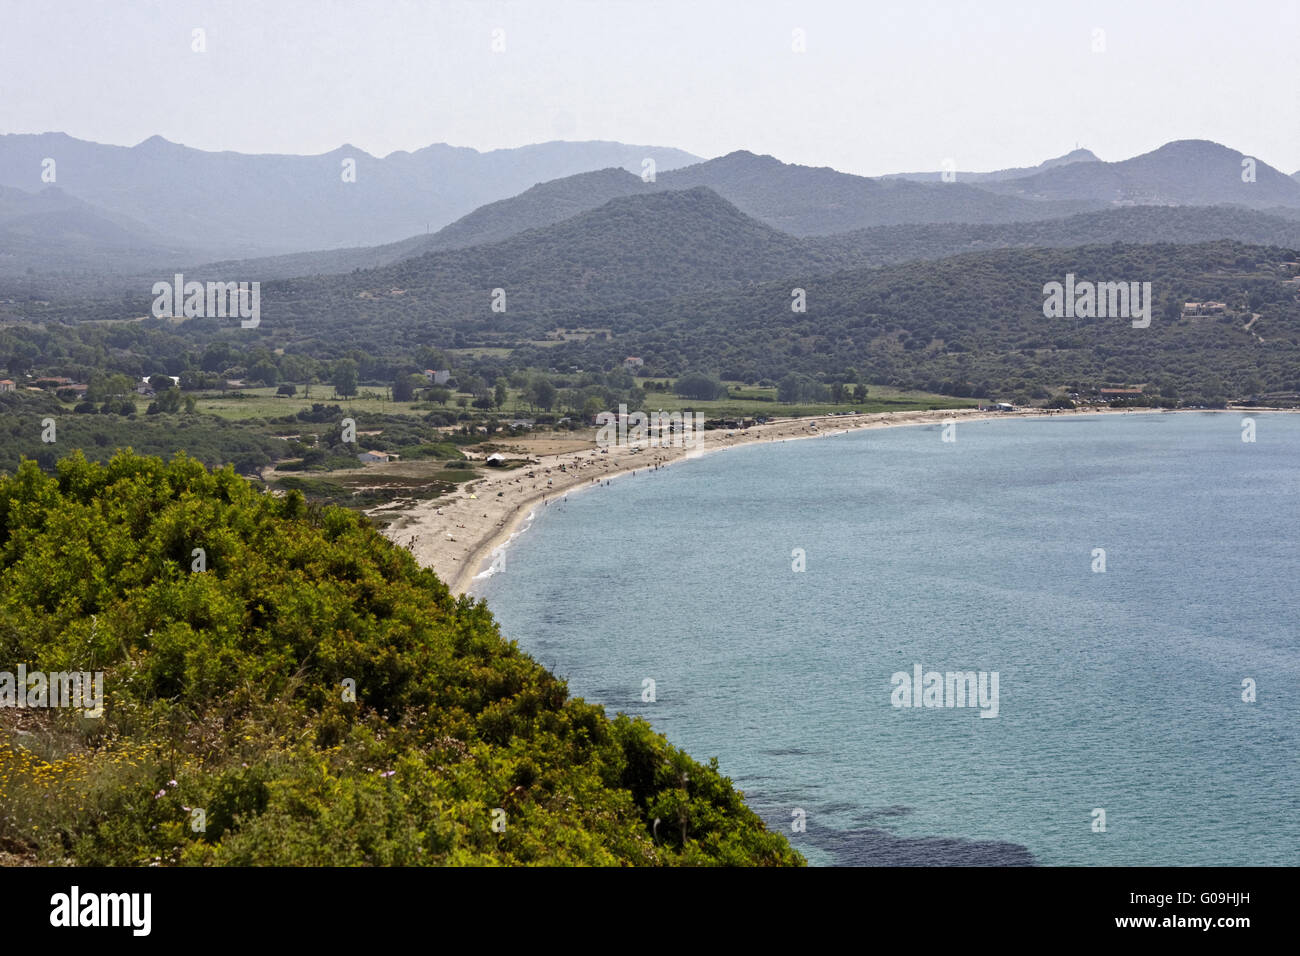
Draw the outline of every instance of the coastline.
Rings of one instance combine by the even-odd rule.
[[[475,580],[485,569],[484,564],[517,533],[538,508],[548,507],[549,501],[640,471],[687,461],[740,445],[828,437],[862,429],[997,420],[1135,414],[1177,414],[1184,411],[1263,412],[1271,409],[1171,410],[1139,408],[993,412],[970,409],[901,412],[782,419],[740,431],[715,430],[703,433],[700,442],[692,448],[644,446],[636,453],[625,447],[602,452],[596,448],[530,457],[531,465],[483,475],[469,482],[450,495],[393,512],[394,521],[384,533],[395,543],[408,549],[422,566],[432,568],[456,596],[472,593]]]

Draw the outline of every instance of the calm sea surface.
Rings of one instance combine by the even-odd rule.
[[[640,472],[546,506],[507,550],[504,570],[476,584],[512,638],[589,701],[645,718],[699,761],[714,755],[753,808],[816,864],[1028,863],[1105,865],[1300,864],[1300,415],[1255,414],[1256,442],[1243,442],[1241,414],[1181,413],[958,424],[955,442],[942,442],[940,425],[897,428],[732,449],[654,472]],[[924,670],[998,672],[998,715],[982,719],[979,708],[894,707],[892,675]],[[806,832],[791,832],[796,808],[806,812]],[[1255,703],[1242,701],[1247,677],[1257,684]],[[806,571],[792,571],[794,549],[804,550]],[[655,702],[642,702],[645,679],[654,680]],[[1105,832],[1094,832],[1097,808],[1105,810]]]

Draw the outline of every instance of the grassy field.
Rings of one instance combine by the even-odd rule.
[[[250,388],[224,393],[201,393],[197,400],[197,410],[231,420],[266,419],[292,415],[317,403],[339,405],[346,411],[361,411],[388,414],[426,415],[430,408],[427,403],[395,402],[387,399],[387,389],[361,388],[359,395],[350,399],[338,397],[333,388],[327,385],[312,385],[310,397],[304,397],[302,386],[295,397],[277,396],[275,387]],[[454,403],[449,403],[448,409],[456,410]]]
[[[743,387],[734,385],[730,388],[732,397],[710,401],[703,401],[681,398],[669,392],[648,391],[646,402],[646,410],[671,412],[689,409],[702,412],[709,418],[722,417],[754,416],[777,417],[824,415],[855,410],[861,413],[975,407],[979,401],[919,392],[910,392],[871,385],[865,402],[846,401],[839,404],[786,405],[776,402],[776,388]]]
[[[708,401],[681,398],[670,392],[647,391],[647,411],[679,411],[690,409],[702,412],[709,418],[746,416],[777,417],[823,415],[855,410],[862,413],[973,407],[979,403],[975,400],[871,386],[865,403],[844,402],[840,404],[786,405],[776,402],[777,389],[731,385],[731,398]],[[197,401],[198,410],[230,420],[269,419],[293,414],[316,403],[338,404],[348,413],[362,412],[422,416],[432,409],[460,412],[454,399],[444,406],[422,402],[395,402],[386,398],[387,390],[362,387],[358,396],[348,399],[338,397],[330,385],[311,386],[310,397],[303,396],[303,389],[294,397],[276,396],[274,387],[250,388],[235,392],[202,394]],[[534,413],[517,390],[512,389],[504,407],[491,413],[501,418],[532,417]],[[482,416],[487,413],[469,407],[470,412]],[[556,417],[568,413],[555,409]]]

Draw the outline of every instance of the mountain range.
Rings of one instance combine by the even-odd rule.
[[[1099,158],[1088,149],[1077,148],[1062,156],[1047,160],[1035,167],[1019,167],[987,172],[970,172],[957,170],[891,174],[883,178],[901,178],[924,182],[942,182],[946,171],[951,181],[967,183],[979,183],[1000,181],[1025,177],[1054,167],[1077,162],[1099,162]]]
[[[537,183],[613,165],[639,170],[648,156],[661,171],[697,161],[698,157],[676,149],[603,142],[554,142],[485,152],[439,144],[377,158],[349,144],[317,156],[253,155],[192,149],[155,136],[133,147],[96,144],[60,133],[0,135],[0,186],[36,191],[48,183],[51,159],[54,184],[108,214],[128,216],[183,245],[205,250],[204,258],[273,254],[312,249],[385,243],[439,228],[485,203],[516,194]],[[349,161],[355,164],[355,181],[347,181]]]
[[[1008,223],[1052,219],[1099,206],[1088,202],[1038,202],[994,195],[966,185],[927,185],[854,176],[826,168],[812,168],[782,163],[774,158],[740,151],[659,175],[650,183],[617,167],[583,173],[538,184],[520,194],[482,206],[434,234],[367,249],[304,253],[256,262],[223,263],[202,268],[205,273],[225,269],[275,277],[348,271],[385,265],[425,253],[493,243],[600,208],[610,200],[705,187],[751,218],[791,236],[822,236],[867,228],[908,223]]]
[[[1229,205],[1239,186],[1261,190],[1245,194],[1255,200],[1236,204],[1290,217],[1300,212],[1300,185],[1264,164],[1257,164],[1257,183],[1243,184],[1240,179],[1240,153],[1203,141],[1186,141],[1124,163],[1104,163],[1082,149],[1029,169],[1030,177],[1013,178],[1018,169],[986,174],[985,188],[962,183],[913,182],[903,178],[868,179],[823,168],[796,166],[744,151],[670,171],[650,183],[621,169],[603,169],[541,183],[515,196],[484,205],[432,235],[365,249],[301,253],[272,260],[229,262],[205,268],[205,272],[233,271],[271,278],[375,268],[428,252],[492,243],[593,210],[615,198],[704,186],[761,222],[795,236],[829,235],[901,225],[990,225],[1057,221],[1078,213],[1141,206]],[[1025,182],[1039,182],[1039,188],[1072,189],[1075,198],[1050,200],[993,192]],[[1249,242],[1264,242],[1277,223],[1269,221],[1262,234],[1232,216],[1233,227],[1214,237],[1197,228],[1198,238],[1231,238]],[[1018,230],[1002,230],[993,245],[1071,245],[1103,238],[1095,234],[1077,240],[1029,242],[1014,238]],[[1150,204],[1097,198],[1116,195],[1116,176],[1128,184],[1125,195],[1165,197]],[[1092,181],[1042,186],[1040,177],[1066,174]],[[1172,202],[1169,182],[1178,181],[1178,195],[1200,198],[1197,202]],[[1144,241],[1136,236],[1102,228],[1112,241]],[[1025,228],[1019,234],[1043,237],[1048,231]],[[1231,178],[1223,175],[1225,168],[1238,170]],[[1114,216],[1114,224],[1135,221]],[[1191,217],[1203,226],[1206,217]],[[1166,240],[1182,241],[1173,233]]]
[[[987,184],[990,190],[1021,198],[1059,201],[1085,199],[1110,203],[1156,205],[1208,205],[1229,203],[1258,208],[1274,206],[1300,207],[1300,183],[1263,162],[1228,147],[1204,140],[1185,140],[1168,143],[1151,152],[1118,162],[1088,162],[1063,164],[1026,176]],[[1249,180],[1246,163],[1252,163],[1254,178]]]
[[[1062,246],[1092,242],[1203,241],[1216,238],[1291,245],[1300,217],[1300,181],[1256,161],[1253,182],[1242,181],[1244,154],[1204,140],[1177,141],[1133,159],[1109,163],[1082,149],[1032,166],[981,174],[958,173],[958,182],[933,181],[939,172],[868,178],[821,167],[800,166],[741,150],[705,162],[678,150],[610,143],[555,143],[483,153],[440,145],[378,159],[347,146],[321,156],[253,156],[195,151],[155,137],[133,148],[102,146],[58,134],[0,137],[0,275],[60,272],[73,283],[96,273],[137,276],[117,282],[125,290],[140,285],[141,277],[181,268],[211,278],[247,276],[264,280],[378,269],[439,253],[497,244],[528,232],[568,222],[616,201],[703,189],[723,202],[710,206],[720,222],[692,224],[716,236],[735,226],[735,212],[782,235],[764,240],[768,249],[784,242],[787,265],[799,272],[807,259],[833,266],[887,263],[1004,246]],[[56,183],[36,193],[12,184],[40,179],[43,153],[57,159]],[[400,236],[396,241],[326,249],[346,231],[355,235]],[[342,183],[337,172],[348,158],[356,160],[356,183]],[[562,230],[549,241],[582,244],[574,230]],[[623,207],[617,222],[634,227],[636,205]],[[645,156],[655,157],[655,176],[638,176]],[[409,233],[411,222],[428,216],[428,232]],[[305,250],[259,255],[268,246]],[[237,250],[238,258],[212,256],[214,250]],[[613,236],[604,218],[596,232]],[[826,241],[792,246],[794,238]]]
[[[199,248],[176,240],[131,217],[107,211],[75,197],[58,186],[48,186],[37,193],[0,185],[0,274],[18,274],[30,270],[43,272],[56,271],[67,266],[82,267],[93,265],[101,270],[115,272],[145,269],[166,261],[182,261],[196,255]]]

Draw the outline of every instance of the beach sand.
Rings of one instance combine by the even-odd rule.
[[[704,431],[692,448],[646,446],[634,454],[626,447],[610,448],[605,454],[590,441],[584,449],[538,455],[549,439],[522,439],[518,446],[534,464],[491,472],[461,486],[452,494],[395,511],[385,506],[384,514],[395,519],[384,533],[398,545],[408,549],[422,566],[431,567],[456,595],[472,593],[474,578],[488,567],[496,550],[504,545],[534,510],[583,489],[599,487],[622,476],[691,459],[731,447],[764,442],[827,437],[858,429],[1019,418],[1047,418],[1045,409],[995,413],[970,409],[811,417],[778,420],[743,430]],[[1159,410],[1092,408],[1051,412],[1051,416],[1131,414]],[[565,447],[572,448],[579,442],[565,438]]]

